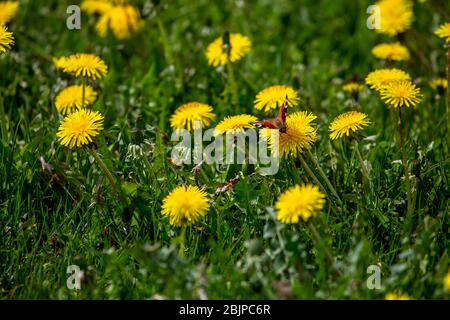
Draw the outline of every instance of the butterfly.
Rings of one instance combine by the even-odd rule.
[[[287,129],[286,124],[286,116],[288,104],[288,98],[286,95],[286,99],[279,109],[279,110],[278,114],[276,118],[268,119],[263,119],[262,121],[252,122],[250,124],[255,127],[260,128],[278,129],[280,132],[285,133]],[[278,101],[277,103],[277,109],[278,107]]]

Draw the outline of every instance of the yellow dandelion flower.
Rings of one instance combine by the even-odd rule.
[[[437,78],[432,80],[431,80],[429,84],[432,89],[437,90],[442,90],[447,89],[448,85],[448,83],[447,79],[443,78]]]
[[[53,57],[52,59],[53,63],[57,69],[58,69],[62,70],[64,67],[66,63],[67,57]]]
[[[288,104],[290,107],[298,105],[299,101],[299,97],[297,92],[291,87],[282,85],[277,85],[266,88],[258,93],[254,102],[255,108],[259,110],[263,109],[266,111],[268,111],[282,105],[285,101],[287,96],[288,100]]]
[[[374,30],[379,33],[385,34],[392,37],[409,29],[414,19],[414,16],[412,8],[413,4],[410,0],[381,0],[374,4],[379,7],[380,11],[380,28]]]
[[[450,22],[449,22],[440,26],[435,32],[436,35],[441,38],[444,38],[447,42],[450,41]]]
[[[13,34],[12,32],[8,32],[8,30],[5,26],[1,25],[0,26],[0,54],[4,53],[11,48],[11,47],[14,43],[14,39]]]
[[[103,128],[103,116],[98,112],[85,109],[80,109],[70,114],[62,120],[57,133],[58,140],[63,145],[72,149],[78,147],[91,143],[94,137],[98,135]]]
[[[353,94],[357,93],[363,90],[364,88],[364,86],[360,84],[353,82],[352,82],[345,84],[342,88],[343,91],[348,93]]]
[[[234,134],[242,132],[249,128],[255,128],[249,123],[257,121],[257,119],[254,115],[243,114],[227,117],[223,120],[215,127],[214,134],[218,135],[226,133],[232,133]]]
[[[411,298],[406,294],[393,293],[389,293],[385,295],[385,300],[411,300]]]
[[[376,70],[368,74],[365,80],[366,84],[370,86],[370,88],[374,89],[378,91],[389,84],[389,83],[394,82],[406,80],[411,80],[410,75],[403,71],[395,68],[390,69],[382,69]]]
[[[107,72],[107,67],[103,60],[96,55],[92,54],[86,54],[83,53],[79,54],[74,54],[66,57],[58,58],[54,58],[53,61],[57,68],[62,69],[63,71],[76,77],[88,77],[94,79],[99,79],[105,76]]]
[[[406,61],[410,59],[410,54],[408,48],[402,45],[398,42],[393,43],[385,43],[377,45],[372,49],[372,53],[376,58],[384,60],[401,61]]]
[[[397,82],[394,82],[389,85],[385,87],[380,91],[381,97],[386,103],[394,107],[394,108],[407,106],[408,107],[417,105],[421,100],[421,96],[420,89],[415,86],[416,85],[409,81],[401,81]]]
[[[0,25],[2,25],[6,24],[14,18],[16,14],[18,9],[19,3],[18,1],[4,1],[0,2]]]
[[[199,126],[203,128],[209,126],[216,116],[213,112],[213,108],[209,105],[197,102],[190,102],[183,105],[177,108],[173,114],[170,119],[170,123],[172,128],[177,130],[181,129],[185,129],[190,130],[199,128]]]
[[[316,129],[313,127],[311,122],[318,117],[303,111],[301,112],[296,112],[287,116],[286,123],[286,132],[279,132],[278,130],[265,128],[260,131],[261,137],[267,141],[269,146],[272,150],[274,156],[278,156],[285,157],[289,155],[296,156],[305,150],[309,150],[317,139]]]
[[[227,50],[223,45],[223,37],[217,37],[208,47],[206,52],[206,56],[209,65],[211,65],[215,67],[225,65],[228,60]],[[234,62],[240,60],[250,51],[251,47],[251,42],[249,38],[240,34],[236,33],[230,33],[230,44],[231,48],[230,53],[230,62]]]
[[[443,282],[445,289],[450,290],[450,268],[448,272],[446,275],[443,280]]]
[[[113,8],[113,4],[112,1],[106,0],[84,0],[81,4],[81,9],[89,14],[102,14]]]
[[[74,85],[65,88],[59,92],[55,99],[55,105],[57,109],[61,114],[66,115],[74,111],[82,108],[82,85]],[[91,86],[87,85],[85,88],[85,99],[84,103],[85,107],[93,104],[97,96],[97,94]]]
[[[366,114],[354,111],[350,111],[342,114],[335,118],[332,122],[329,127],[330,134],[330,138],[333,140],[340,138],[345,135],[348,136],[353,132],[356,132],[360,130],[364,127],[369,125],[370,123]]]
[[[210,206],[206,192],[202,191],[196,186],[187,185],[185,186],[178,186],[167,195],[163,201],[162,210],[162,215],[169,217],[169,223],[174,226],[181,226],[192,223],[195,223],[206,214]]]
[[[308,184],[306,185],[297,185],[290,188],[280,195],[275,204],[275,209],[277,213],[277,219],[283,223],[287,224],[298,223],[301,219],[306,222],[312,217],[318,216],[325,204],[325,198],[324,194],[320,192],[318,187],[314,185]]]
[[[106,37],[109,28],[111,30],[117,39],[121,40],[128,38],[133,34],[140,30],[143,26],[143,22],[141,19],[139,11],[134,7],[130,5],[118,5],[120,6],[115,6],[103,13],[98,22],[96,28],[98,32],[101,37]]]

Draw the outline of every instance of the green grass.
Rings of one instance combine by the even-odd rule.
[[[442,281],[449,268],[449,155],[444,96],[439,98],[428,85],[430,78],[445,76],[446,58],[443,42],[431,33],[438,25],[450,19],[450,8],[439,1],[415,2],[415,23],[401,40],[411,50],[411,61],[395,65],[411,74],[424,94],[423,102],[417,108],[404,110],[407,153],[415,186],[415,206],[410,229],[405,232],[406,194],[398,137],[396,114],[389,112],[376,93],[365,88],[356,107],[342,91],[340,86],[355,75],[362,83],[367,73],[381,66],[370,53],[374,44],[391,40],[366,29],[366,8],[372,2],[360,0],[286,1],[172,1],[154,6],[150,1],[134,1],[145,17],[146,28],[131,39],[120,42],[111,37],[102,40],[94,31],[95,17],[83,14],[81,31],[65,29],[67,1],[32,0],[21,6],[17,16],[8,26],[17,39],[12,51],[0,58],[0,90],[7,120],[0,148],[0,297],[4,299],[150,298],[157,295],[167,298],[200,298],[202,289],[210,299],[224,298],[359,299],[382,299],[387,292],[401,292],[418,299],[449,298]],[[258,91],[273,84],[288,84],[299,90],[301,104],[294,110],[308,110],[318,116],[318,139],[312,151],[344,203],[340,212],[330,198],[315,224],[322,241],[316,241],[307,224],[288,226],[276,221],[272,207],[279,194],[290,186],[309,179],[298,160],[283,161],[276,176],[261,177],[250,164],[233,190],[213,198],[211,209],[199,224],[186,228],[185,252],[179,255],[179,228],[173,228],[161,214],[161,201],[176,185],[187,183],[201,186],[211,193],[242,170],[241,165],[224,168],[203,165],[199,175],[191,174],[192,166],[175,167],[169,161],[171,147],[169,117],[180,104],[194,100],[212,104],[218,119],[241,112],[264,116],[253,109],[253,100]],[[99,154],[127,191],[125,203],[119,200],[93,158],[84,150],[70,151],[59,144],[55,135],[60,119],[54,105],[54,97],[61,88],[75,80],[55,70],[50,58],[78,52],[91,52],[100,55],[110,68],[106,78],[94,84],[100,93],[94,108],[105,115],[105,131],[97,142]],[[208,44],[227,29],[249,36],[254,47],[248,56],[233,65],[239,103],[230,104],[226,72],[209,67],[203,54]],[[352,146],[345,141],[331,142],[327,131],[332,118],[349,109],[367,113],[372,121],[358,147],[367,163],[372,189],[363,188],[360,164]],[[67,266],[77,264],[84,272],[81,291],[66,289]],[[381,290],[371,290],[366,287],[368,266],[377,264],[382,267]],[[53,167],[51,172],[43,167],[40,158]],[[305,156],[307,162],[319,177],[316,166]],[[333,261],[328,262],[325,251],[330,250]],[[132,151],[137,145],[143,154]]]

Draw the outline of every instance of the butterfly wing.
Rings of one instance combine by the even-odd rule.
[[[279,112],[277,118],[279,121],[285,125],[286,121],[286,117],[288,105],[288,98],[286,95],[286,99],[285,101],[279,109]]]
[[[265,120],[255,122],[251,122],[250,124],[258,128],[265,128],[274,129],[278,129],[278,127],[276,123],[276,119],[263,119]]]
[[[288,98],[287,96],[285,101],[279,109],[278,115],[276,118],[270,119],[265,119],[261,121],[249,123],[255,127],[262,128],[277,129],[281,132],[286,132],[286,116],[288,104]],[[277,106],[278,108],[278,104],[277,102]]]
[[[279,131],[284,133],[287,129],[286,124],[286,118],[288,103],[288,98],[286,95],[286,99],[285,101],[279,109],[278,115],[276,119],[275,117],[275,122]]]

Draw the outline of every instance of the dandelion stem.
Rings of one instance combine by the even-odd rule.
[[[86,108],[85,107],[85,91],[86,83],[86,79],[84,76],[82,79],[82,109]]]
[[[296,184],[300,183],[301,179],[299,175],[297,167],[294,159],[289,159],[289,163],[291,163],[293,168],[292,173],[294,183]]]
[[[144,152],[141,157],[148,172],[153,174],[153,177],[156,182],[157,178],[153,169],[146,155],[145,154]]]
[[[335,189],[328,178],[320,165],[316,156],[312,154],[310,150],[307,150],[309,158],[313,161],[314,165],[316,166],[319,171],[320,176],[321,175],[328,187],[331,191],[337,200],[340,206],[342,206],[343,203]]]
[[[186,225],[183,225],[179,238],[179,246],[180,244],[179,251],[179,256],[183,258],[185,258],[185,252],[186,248],[185,244],[186,236]]]
[[[156,20],[157,24],[159,32],[160,32],[160,38],[163,48],[164,52],[164,56],[168,65],[173,67],[175,71],[178,75],[178,81],[177,86],[181,88],[183,83],[183,73],[182,69],[177,67],[176,61],[174,57],[173,51],[169,41],[168,34],[164,25],[164,24],[158,14]]]
[[[313,240],[318,248],[318,249],[322,248],[328,261],[327,261],[330,265],[332,264],[334,260],[330,252],[328,247],[320,235],[315,226],[312,220],[311,222],[307,224],[310,231],[313,237]]]
[[[239,99],[237,91],[237,87],[233,67],[229,59],[227,61],[227,80],[228,90],[231,97],[231,105],[236,106],[238,103]]]
[[[86,148],[91,155],[92,155],[102,171],[104,173],[113,189],[116,191],[121,201],[126,205],[126,201],[123,195],[120,185],[117,184],[114,178],[104,162],[103,161],[99,156],[97,152],[94,148]]]
[[[4,96],[0,95],[0,122],[2,137],[2,141],[5,145],[6,144],[8,143],[8,133],[6,125],[7,125],[7,121],[4,106],[4,102],[3,97]]]
[[[408,226],[412,217],[411,206],[412,197],[411,192],[411,187],[409,175],[409,169],[407,153],[405,147],[404,142],[404,138],[403,125],[401,108],[397,108],[399,109],[399,117],[398,121],[400,146],[402,154],[402,159],[404,170],[406,188],[407,196],[407,207],[406,222],[406,226]]]
[[[280,229],[278,228],[276,228],[276,232],[278,240],[280,244],[280,247],[282,251],[285,262],[287,265],[289,262],[289,260],[288,255],[286,251],[286,247],[280,232]]]
[[[227,88],[228,94],[231,98],[230,104],[233,106],[237,106],[239,98],[238,97],[237,86],[235,78],[234,70],[231,61],[231,52],[232,48],[230,38],[230,34],[227,30],[223,37],[223,46],[224,50],[226,50],[227,57],[226,61],[227,73]]]
[[[318,185],[323,192],[328,196],[328,192],[327,191],[318,179],[314,173],[308,165],[301,154],[299,154],[299,158],[305,170],[308,174],[314,181],[316,185]]]
[[[361,170],[363,175],[363,185],[367,185],[370,189],[371,186],[371,183],[367,168],[361,155],[359,148],[358,141],[356,140],[354,140],[354,148],[361,166]]]
[[[175,61],[173,57],[172,51],[169,43],[166,30],[164,26],[164,25],[159,17],[157,17],[156,20],[159,31],[161,36],[160,39],[163,46],[165,57],[167,59],[167,63],[174,66],[175,68]]]
[[[448,49],[447,56],[447,88],[446,103],[447,123],[447,137],[449,136],[450,128],[450,44],[447,44]]]

